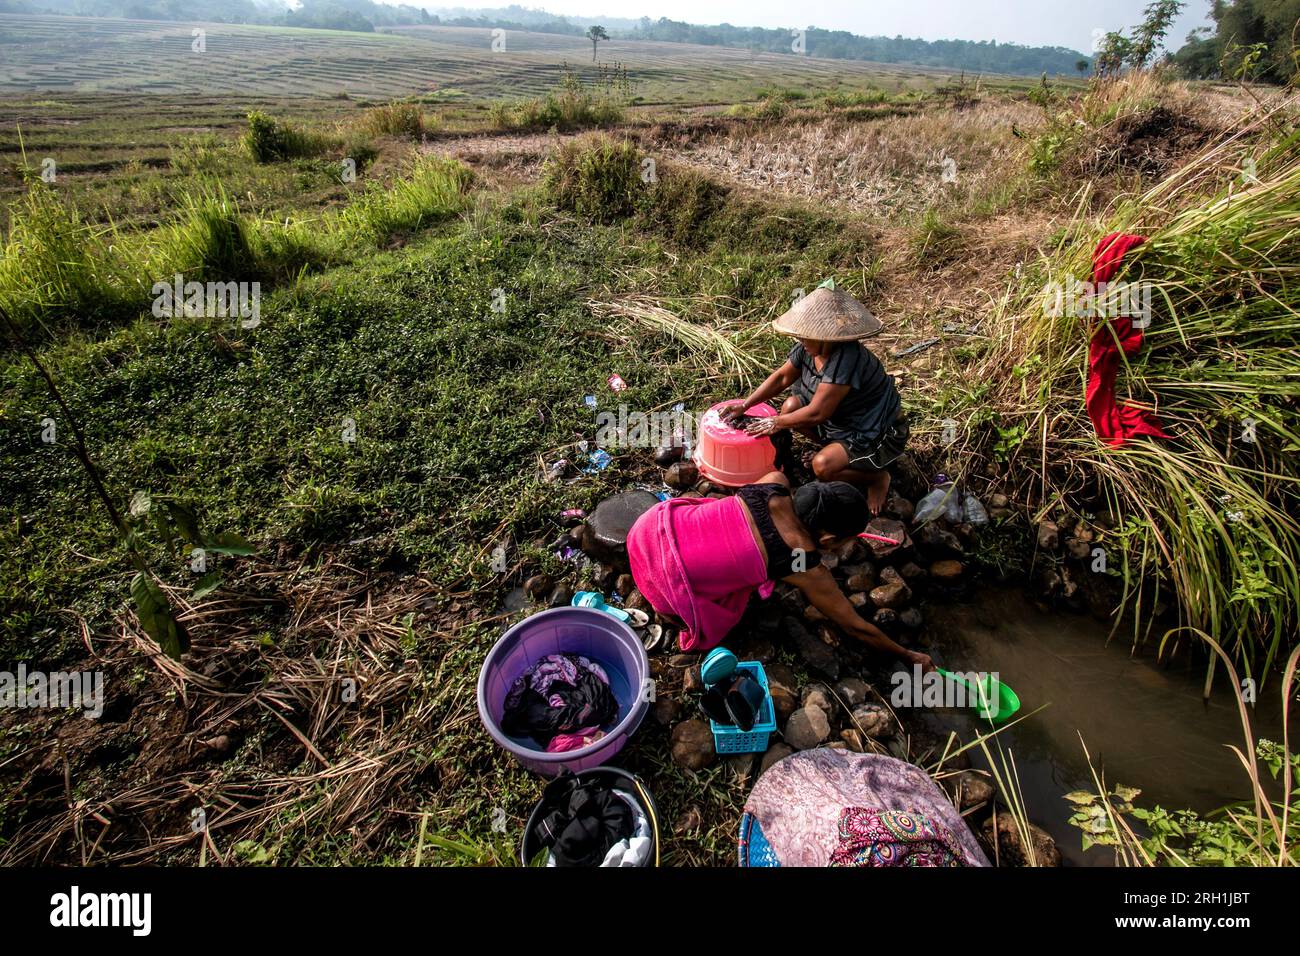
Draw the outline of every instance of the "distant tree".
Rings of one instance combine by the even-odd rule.
[[[593,62],[596,62],[597,52],[597,45],[599,41],[608,40],[609,37],[604,27],[599,25],[592,25],[587,31],[586,36],[593,43]]]
[[[1075,66],[1077,71],[1081,74],[1085,74],[1091,69],[1091,64],[1089,60],[1082,58],[1077,60]]]
[[[1094,68],[1097,75],[1103,77],[1120,75],[1125,64],[1130,61],[1132,43],[1123,33],[1115,31],[1106,34],[1094,59]]]
[[[1157,50],[1166,35],[1173,21],[1187,4],[1179,0],[1155,0],[1145,7],[1143,23],[1133,29],[1126,62],[1135,69],[1143,69],[1150,65]]]

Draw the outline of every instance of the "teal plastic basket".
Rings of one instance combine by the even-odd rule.
[[[740,754],[767,751],[770,735],[778,728],[767,679],[762,664],[756,661],[737,662],[736,671],[747,671],[759,682],[764,692],[764,700],[759,712],[759,719],[749,732],[732,725],[720,724],[710,719],[710,723],[716,751],[720,754]]]

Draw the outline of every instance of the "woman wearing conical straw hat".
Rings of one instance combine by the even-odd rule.
[[[775,330],[798,339],[784,364],[774,372],[746,399],[735,402],[724,414],[734,418],[789,388],[791,392],[776,416],[756,419],[746,427],[751,434],[770,435],[788,429],[799,430],[821,445],[810,464],[819,481],[845,481],[863,488],[872,514],[879,513],[887,497],[890,479],[887,467],[903,453],[909,433],[894,380],[861,340],[878,332],[883,324],[861,303],[827,280],[773,322]]]

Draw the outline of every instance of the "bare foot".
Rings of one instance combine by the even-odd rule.
[[[867,501],[870,512],[874,516],[879,514],[887,499],[891,481],[890,473],[886,470],[881,470],[871,477],[867,485]]]

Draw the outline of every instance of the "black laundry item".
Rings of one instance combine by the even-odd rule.
[[[767,569],[770,580],[781,580],[798,571],[806,571],[816,567],[821,561],[821,553],[815,550],[804,552],[801,556],[801,566],[797,569],[793,567],[796,558],[795,551],[785,541],[776,527],[770,513],[770,499],[774,496],[790,496],[790,490],[780,483],[760,483],[742,486],[736,493],[746,504],[755,522],[767,554]]]
[[[635,831],[635,819],[630,806],[610,788],[597,783],[581,783],[574,774],[566,772],[546,786],[541,799],[545,811],[534,826],[533,835],[538,844],[551,850],[559,867],[594,867],[600,865],[612,846],[620,841],[631,837]]]
[[[556,735],[604,725],[617,717],[618,703],[608,685],[592,672],[579,668],[576,685],[560,680],[551,683],[545,696],[529,687],[512,703],[508,700],[500,726],[508,735],[516,737],[529,736],[545,750]],[[559,696],[563,706],[552,706],[550,698]]]

